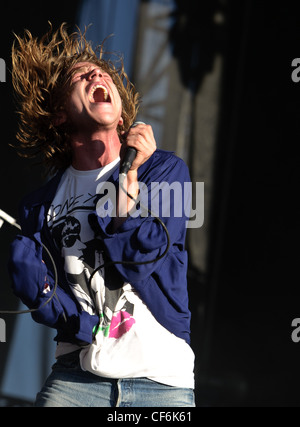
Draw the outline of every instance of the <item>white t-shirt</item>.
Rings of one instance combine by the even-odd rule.
[[[155,381],[172,386],[188,388],[194,388],[194,354],[190,346],[182,339],[169,332],[157,321],[131,285],[123,282],[114,269],[102,267],[94,276],[91,282],[91,289],[88,285],[90,276],[94,270],[105,263],[104,247],[93,221],[97,197],[97,186],[109,178],[119,165],[119,158],[101,169],[89,171],[79,171],[70,166],[64,174],[48,213],[48,224],[54,240],[64,258],[66,277],[73,292],[83,309],[91,314],[99,314],[100,324],[94,342],[81,350],[80,359],[82,369],[106,378],[129,378],[146,377]],[[57,347],[56,357],[80,348],[72,344],[60,342]]]

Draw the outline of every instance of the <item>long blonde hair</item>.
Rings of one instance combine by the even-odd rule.
[[[63,109],[71,87],[72,67],[79,62],[90,62],[97,65],[110,74],[119,92],[122,102],[122,109],[123,125],[118,127],[118,132],[120,136],[122,131],[128,131],[136,118],[139,106],[139,96],[124,70],[123,61],[119,59],[120,67],[116,66],[114,62],[103,58],[104,51],[103,43],[93,50],[91,43],[86,40],[86,35],[79,30],[69,35],[64,22],[57,31],[53,32],[51,24],[50,29],[39,41],[26,29],[23,38],[17,36],[12,48],[12,81],[20,116],[16,147],[20,156],[31,158],[38,157],[44,163],[48,170],[53,172],[68,167],[71,163],[72,155],[69,142],[68,125],[54,126],[55,119]]]

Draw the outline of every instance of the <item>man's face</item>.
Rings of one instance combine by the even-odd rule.
[[[118,91],[109,74],[100,69],[97,65],[87,62],[82,62],[77,64],[72,70],[71,93],[67,101],[66,110],[68,120],[76,130],[96,130],[100,128],[114,129],[123,122],[122,115],[122,102]]]

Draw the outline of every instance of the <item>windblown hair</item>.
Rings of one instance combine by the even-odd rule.
[[[69,34],[64,23],[54,33],[50,23],[50,30],[39,40],[33,37],[29,31],[25,29],[24,38],[17,36],[12,48],[12,81],[19,109],[19,128],[16,136],[18,141],[16,145],[20,156],[30,158],[39,158],[49,171],[53,172],[67,167],[71,164],[72,158],[70,143],[70,130],[67,124],[55,126],[55,120],[64,109],[66,101],[71,89],[72,67],[79,62],[90,62],[100,67],[110,75],[119,92],[122,102],[122,109],[123,125],[118,127],[118,133],[121,138],[121,131],[128,131],[136,118],[139,106],[139,96],[124,70],[123,61],[119,59],[120,64],[118,68],[111,59],[104,59],[104,51],[103,44],[93,50],[91,43],[86,40],[85,34],[80,31]]]

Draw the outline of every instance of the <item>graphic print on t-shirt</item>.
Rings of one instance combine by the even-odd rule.
[[[83,188],[83,179],[77,180],[71,173],[62,184],[53,201],[48,213],[48,226],[52,234],[53,239],[64,260],[64,267],[67,280],[82,309],[90,314],[98,314],[101,320],[95,333],[102,331],[104,335],[117,339],[129,331],[135,322],[133,315],[134,307],[127,299],[123,280],[114,267],[104,266],[107,261],[102,240],[98,234],[97,221],[95,210],[98,196],[89,192],[85,194],[77,191],[87,188],[86,182]],[[92,178],[91,183],[95,193],[97,183]],[[100,269],[90,281],[93,270]],[[70,192],[74,193],[70,197]]]
[[[103,264],[103,251],[101,247],[101,240],[93,238],[85,242],[81,237],[82,231],[81,221],[75,217],[76,213],[83,221],[83,215],[80,215],[81,208],[73,212],[73,216],[67,216],[57,222],[52,228],[52,235],[55,242],[65,260],[65,271],[68,282],[69,283],[82,306],[86,311],[88,306],[93,310],[95,307],[96,296],[98,291],[94,286],[88,287],[90,277],[93,271],[98,267]]]

